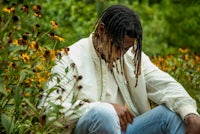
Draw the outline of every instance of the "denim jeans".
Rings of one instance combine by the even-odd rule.
[[[80,118],[73,132],[73,134],[184,134],[185,132],[185,125],[180,116],[175,113],[171,111],[166,107],[162,105],[158,106],[155,108],[137,117],[135,117],[133,123],[128,125],[126,131],[127,132],[122,132],[117,114],[114,108],[111,104],[107,103],[100,103],[100,104],[94,107],[83,116]]]

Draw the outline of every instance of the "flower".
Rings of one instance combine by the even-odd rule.
[[[20,21],[19,20],[18,16],[14,16],[12,17],[13,21],[14,22]]]
[[[35,11],[34,15],[37,17],[41,17],[41,6],[39,5],[34,5],[33,8],[34,13]]]
[[[34,16],[39,17],[41,17],[41,12],[36,12],[35,11]]]
[[[60,40],[58,41],[64,42],[64,38],[60,37],[61,36],[54,35],[53,37],[56,39]]]
[[[13,13],[15,12],[15,8],[14,7],[8,8],[10,7],[7,7],[3,8],[3,10],[4,12]]]
[[[14,40],[12,43],[17,46],[19,45],[19,41],[18,40]]]
[[[30,95],[30,93],[25,93],[25,97],[29,97]]]
[[[27,5],[23,5],[21,8],[21,10],[27,13],[28,13],[29,9],[29,6]]]
[[[40,82],[45,82],[47,81],[43,78],[39,78],[38,81],[38,82],[42,83]]]
[[[36,11],[34,12],[39,11],[41,10],[41,6],[39,5],[34,5],[33,7],[33,11]]]
[[[43,70],[44,70],[42,66],[40,65],[36,67],[38,68],[38,69],[42,71]]]
[[[12,91],[10,89],[6,88],[6,85],[4,85],[4,90],[8,92],[6,93],[10,93]]]
[[[31,41],[30,45],[29,46],[30,48],[34,50],[38,50],[39,46],[37,42],[35,41]]]
[[[55,57],[56,59],[56,54],[55,50],[50,50],[50,55],[51,61],[54,61]]]
[[[179,51],[182,53],[187,53],[188,52],[188,48],[185,49],[179,48]]]
[[[68,48],[64,48],[64,51],[67,56],[68,54],[70,49],[67,47]]]
[[[58,28],[58,24],[54,21],[52,21],[50,22],[54,29],[57,29]]]
[[[29,55],[25,53],[25,55],[23,52],[22,57],[23,61],[25,62],[29,62],[30,60],[30,56]]]
[[[48,34],[51,38],[56,39],[62,42],[64,42],[64,38],[63,38],[60,36],[56,35],[52,32]]]

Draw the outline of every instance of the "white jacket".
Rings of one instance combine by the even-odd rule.
[[[100,61],[97,55],[93,46],[91,34],[90,37],[82,39],[77,42],[69,47],[69,53],[67,54],[63,52],[61,57],[53,68],[51,73],[56,73],[60,76],[55,76],[48,84],[49,89],[56,85],[57,82],[58,82],[57,77],[60,78],[59,84],[57,84],[58,89],[48,96],[47,100],[43,103],[46,107],[49,101],[55,104],[60,104],[65,108],[61,111],[66,114],[62,121],[68,125],[69,132],[79,117],[86,113],[90,108],[97,104],[104,99],[106,94],[104,81],[104,75],[106,75],[107,64],[100,65]],[[134,68],[132,60],[133,58],[133,54],[130,48],[124,56],[124,75],[120,73],[121,71],[120,63],[121,62],[117,61],[116,65],[113,69],[113,73],[125,104],[131,109],[135,116],[137,116],[151,109],[150,108],[149,99],[158,104],[163,104],[173,111],[177,112],[184,119],[185,116],[190,113],[194,113],[198,114],[195,101],[193,100],[181,85],[168,74],[162,71],[151,62],[147,55],[142,52],[142,70],[141,75],[139,75],[137,88],[135,85],[136,80],[134,72]],[[83,78],[77,82],[74,78],[79,75],[83,77]],[[66,75],[66,67],[68,72]],[[82,87],[80,90],[80,84]],[[75,66],[72,64],[75,63]]]

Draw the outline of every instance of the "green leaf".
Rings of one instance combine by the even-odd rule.
[[[12,133],[14,126],[14,124],[11,118],[12,117],[7,116],[6,114],[2,114],[1,117],[1,122],[7,133],[10,134]]]
[[[2,94],[7,95],[7,93],[4,89],[4,86],[3,81],[0,80],[0,93],[4,93]]]
[[[55,125],[57,127],[63,128],[64,127],[63,124],[59,123],[61,122],[56,121],[52,124]]]
[[[59,83],[61,81],[60,78],[57,77],[57,83]]]
[[[68,73],[69,69],[69,68],[68,66],[65,70],[65,73]]]
[[[25,78],[27,74],[25,71],[26,70],[22,70],[20,74],[20,82],[24,81]]]
[[[29,105],[32,110],[37,111],[37,110],[33,104],[26,98],[23,98],[25,102]]]
[[[18,88],[14,90],[14,97],[17,108],[18,108],[19,104],[20,106],[21,101],[20,88]]]

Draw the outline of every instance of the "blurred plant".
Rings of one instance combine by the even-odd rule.
[[[45,124],[46,119],[43,115],[44,109],[38,109],[37,107],[43,94],[43,90],[46,89],[46,82],[50,75],[50,68],[54,65],[54,61],[59,50],[55,50],[56,45],[62,44],[65,40],[59,34],[59,29],[58,24],[54,21],[49,22],[49,27],[43,27],[43,24],[39,22],[41,22],[43,16],[42,11],[42,7],[39,5],[29,3],[25,5],[14,3],[10,6],[1,4],[0,9],[1,16],[0,17],[0,82],[0,114],[1,118],[0,127],[0,133],[31,133],[36,132],[45,133],[52,132],[58,130],[58,128],[53,128],[50,126],[57,125],[53,122],[52,124]]]
[[[197,101],[198,110],[200,113],[200,95],[199,91],[200,87],[200,55],[199,55],[196,53],[190,52],[188,48],[185,49],[179,48],[178,53],[172,55],[160,56],[156,56],[152,57],[152,61],[161,69],[164,71],[165,71],[172,75],[175,79],[181,83],[193,98]]]

